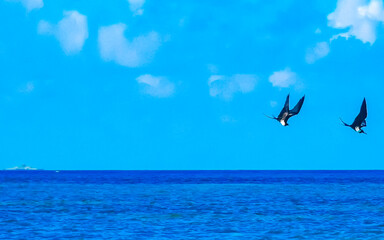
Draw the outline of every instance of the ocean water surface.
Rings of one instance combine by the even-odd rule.
[[[59,171],[0,171],[0,239],[60,239],[64,238],[83,239],[283,239],[384,239],[384,171]]]

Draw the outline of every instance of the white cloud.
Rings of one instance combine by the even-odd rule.
[[[44,4],[43,0],[9,0],[7,1],[15,2],[19,2],[26,8],[28,12],[33,10],[35,9],[39,9],[43,7],[44,5]]]
[[[315,34],[321,34],[322,32],[320,28],[318,28],[315,30]]]
[[[156,32],[151,32],[146,35],[139,36],[130,41],[124,36],[124,33],[126,28],[125,24],[120,23],[113,25],[99,28],[99,32],[98,41],[100,53],[101,57],[106,61],[114,61],[119,64],[128,67],[137,67],[149,62],[153,57],[156,51],[161,43],[159,36]]]
[[[143,6],[145,2],[145,0],[128,0],[128,1],[130,5],[130,9],[134,14],[135,15],[142,15],[143,13],[142,5]]]
[[[171,96],[174,92],[175,88],[174,84],[164,77],[159,77],[153,76],[149,74],[145,74],[140,76],[136,79],[138,83],[142,85],[142,89],[144,93],[152,96],[162,98]]]
[[[330,51],[329,44],[326,42],[320,42],[316,44],[316,46],[307,50],[306,58],[306,62],[310,64],[311,64],[320,59],[328,55],[329,51]]]
[[[253,91],[258,80],[256,76],[251,74],[236,74],[231,76],[217,75],[213,75],[209,78],[208,83],[210,90],[210,95],[214,97],[220,97],[228,100],[232,99],[233,95],[238,92],[247,93]]]
[[[291,85],[295,85],[297,81],[297,77],[296,73],[292,72],[289,68],[286,68],[286,69],[279,71],[273,73],[269,78],[269,82],[271,82],[274,87],[287,88],[291,86]]]
[[[81,51],[85,42],[88,37],[88,32],[87,17],[83,15],[76,11],[64,11],[64,18],[56,24],[52,24],[48,22],[43,20],[39,22],[38,29],[38,33],[43,34],[50,35],[54,35],[58,40],[62,48],[67,55],[75,54]]]
[[[366,0],[338,0],[337,5],[335,11],[328,15],[328,25],[334,28],[343,29],[349,28],[348,31],[335,35],[331,39],[331,41],[336,39],[340,37],[348,38],[354,36],[355,38],[360,40],[364,43],[368,42],[372,45],[376,40],[377,28],[378,24],[384,22],[384,17],[383,0],[371,0],[368,4]]]

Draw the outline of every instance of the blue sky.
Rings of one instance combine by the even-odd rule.
[[[384,129],[380,121],[384,116],[384,70],[382,66],[384,50],[384,9],[382,0],[341,0],[329,1],[317,0],[304,3],[300,1],[189,1],[116,0],[104,1],[32,0],[0,0],[0,169],[25,164],[46,169],[384,169],[384,163],[381,159]],[[305,94],[306,99],[300,114],[290,119],[288,128],[267,118],[262,114],[277,115],[281,109],[289,92],[292,106]],[[341,125],[339,117],[351,123],[357,114],[364,96],[368,104],[367,135],[359,134]]]

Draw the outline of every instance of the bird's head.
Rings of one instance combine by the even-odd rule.
[[[368,133],[364,132],[363,128],[362,130],[361,128],[359,133],[367,134]]]

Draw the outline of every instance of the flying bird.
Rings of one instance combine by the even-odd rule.
[[[363,130],[363,129],[361,128],[366,127],[366,120],[365,120],[367,117],[367,109],[365,97],[364,99],[361,106],[359,114],[357,116],[352,124],[350,125],[346,124],[340,117],[341,122],[346,126],[350,127],[359,133],[363,133],[366,134]]]
[[[272,117],[265,115],[268,117],[272,119],[274,119],[278,121],[284,126],[288,126],[288,124],[287,122],[290,117],[297,115],[300,111],[302,107],[304,101],[305,95],[303,96],[295,106],[293,109],[289,110],[289,93],[286,99],[285,104],[278,117],[274,117],[273,115]]]

